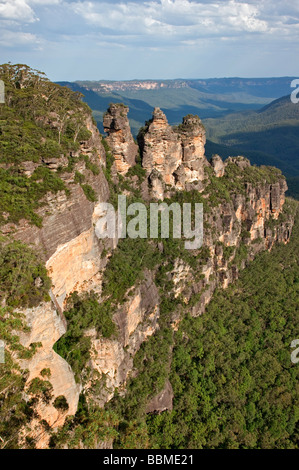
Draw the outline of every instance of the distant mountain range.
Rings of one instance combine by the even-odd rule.
[[[226,146],[230,152],[233,146],[238,150],[253,156],[252,160],[258,164],[264,163],[275,165],[282,169],[285,174],[289,176],[299,175],[299,105],[292,103],[289,96],[285,96],[274,101],[270,104],[257,111],[250,111],[230,114],[218,119],[208,119],[204,120],[208,139],[214,143]]]
[[[122,102],[130,107],[129,118],[133,132],[136,136],[138,131],[151,116],[154,107],[158,106],[164,111],[170,124],[180,124],[183,116],[190,113],[199,115],[201,119],[221,117],[231,113],[247,110],[256,110],[276,99],[291,92],[290,84],[294,77],[282,77],[278,78],[257,78],[252,79],[236,78],[185,80],[143,80],[121,81],[93,81],[59,82],[60,85],[65,85],[76,91],[83,93],[86,101],[92,109],[102,131],[102,116],[111,102]]]
[[[273,78],[232,78],[185,80],[152,80],[59,82],[59,84],[67,86],[73,90],[83,93],[84,99],[92,109],[99,128],[103,132],[102,120],[103,114],[111,102],[122,102],[130,108],[129,116],[133,134],[136,138],[138,131],[151,116],[154,107],[158,106],[164,111],[170,124],[180,124],[183,116],[190,113],[199,115],[206,127],[208,140],[206,148],[207,157],[217,152],[224,158],[230,155],[245,154],[253,163],[278,166],[288,178],[291,194],[299,197],[299,106],[290,101],[291,82],[295,77],[275,77]]]

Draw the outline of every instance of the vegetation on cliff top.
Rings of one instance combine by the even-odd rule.
[[[54,172],[48,167],[48,163],[57,161],[57,167],[63,170],[63,163],[59,164],[62,157],[66,157],[80,149],[80,141],[87,141],[92,134],[86,127],[86,118],[92,114],[89,107],[82,101],[82,94],[73,92],[69,89],[50,82],[42,73],[22,64],[13,65],[4,63],[0,68],[0,79],[4,81],[5,87],[5,103],[0,105],[0,189],[1,193],[0,212],[0,224],[7,222],[17,222],[22,218],[28,219],[31,223],[40,226],[42,221],[35,211],[40,206],[40,202],[47,192],[69,191],[61,178],[61,174]],[[83,189],[88,199],[95,200],[95,196],[86,184]],[[25,172],[29,163],[31,176],[27,176]]]

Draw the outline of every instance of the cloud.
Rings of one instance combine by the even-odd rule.
[[[299,38],[299,3],[292,0],[285,0],[278,2],[270,0],[90,0],[0,0],[0,43],[5,54],[5,48],[10,59],[24,60],[24,50],[29,60],[38,48],[47,50],[47,54],[40,55],[35,65],[39,68],[38,61],[55,66],[59,54],[63,68],[76,67],[84,61],[86,69],[90,70],[101,66],[93,64],[110,63],[106,73],[119,68],[122,62],[121,74],[127,73],[124,68],[132,69],[132,74],[140,76],[141,57],[145,59],[142,68],[164,70],[165,78],[171,68],[173,75],[195,76],[200,61],[205,67],[209,66],[212,74],[217,74],[217,69],[226,70],[225,74],[236,73],[239,69],[250,70],[256,64],[257,76],[262,66],[266,71],[267,63],[271,64],[272,70],[282,68],[282,64],[287,64],[286,70],[295,70],[294,51]],[[15,44],[15,53],[11,46]]]
[[[197,2],[189,0],[161,0],[136,3],[132,2],[122,2],[116,3],[84,1],[72,3],[73,11],[93,27],[97,27],[108,34],[112,31],[116,34],[155,36],[165,37],[170,36],[174,38],[184,35],[184,40],[205,36],[225,35],[230,36],[243,32],[265,32],[269,28],[267,22],[259,17],[259,10],[257,5],[233,1]]]
[[[37,19],[34,12],[29,5],[25,0],[0,0],[0,19],[12,20],[29,22],[33,22]]]
[[[61,1],[63,0],[27,0],[28,5],[29,4],[36,5],[42,5],[40,6],[47,5],[57,5],[63,2]]]
[[[16,47],[16,46],[24,48],[28,47],[28,45],[30,45],[34,44],[35,46],[39,44],[39,39],[34,34],[21,32],[14,32],[7,30],[1,30],[0,35],[0,45],[3,46],[10,48]]]
[[[24,23],[24,22],[31,23],[39,20],[34,10],[31,6],[55,5],[59,4],[63,0],[0,0],[0,19],[9,20],[13,20]]]

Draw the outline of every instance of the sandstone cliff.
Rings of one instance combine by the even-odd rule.
[[[133,364],[134,356],[144,341],[158,330],[162,299],[174,298],[180,300],[179,306],[172,312],[169,327],[174,330],[187,312],[194,316],[202,314],[216,287],[225,288],[238,277],[239,270],[261,250],[270,249],[276,241],[287,243],[291,235],[293,220],[292,215],[284,212],[286,184],[281,174],[257,170],[243,157],[229,159],[224,162],[216,155],[209,164],[205,156],[205,131],[198,116],[186,116],[178,128],[170,128],[164,113],[156,107],[152,118],[141,131],[138,138],[143,167],[146,171],[145,181],[127,181],[126,192],[135,197],[135,191],[147,188],[148,197],[160,200],[167,196],[186,191],[197,201],[205,203],[204,224],[204,246],[187,257],[178,255],[170,264],[161,239],[152,243],[162,260],[153,270],[144,269],[143,278],[128,289],[122,301],[111,304],[111,314],[116,325],[116,334],[109,338],[99,334],[96,328],[88,328],[84,334],[91,339],[91,354],[87,366],[89,379],[77,385],[71,370],[67,363],[53,351],[52,346],[65,333],[67,326],[63,313],[66,298],[73,292],[87,292],[91,290],[101,294],[105,268],[118,239],[101,241],[95,235],[95,225],[104,214],[100,203],[108,201],[112,189],[105,176],[105,154],[99,133],[90,119],[85,125],[91,133],[89,140],[80,142],[80,150],[72,157],[86,156],[99,167],[99,172],[92,172],[84,162],[84,158],[76,160],[72,172],[61,174],[71,193],[59,192],[55,195],[48,192],[38,212],[43,216],[43,227],[37,228],[24,219],[18,224],[5,224],[2,232],[41,249],[52,283],[52,303],[45,303],[34,309],[27,309],[25,313],[31,332],[20,337],[24,345],[41,341],[42,346],[32,359],[22,365],[29,370],[29,380],[39,376],[41,369],[50,368],[54,395],[51,403],[39,407],[39,416],[54,428],[62,424],[66,416],[76,412],[80,391],[101,406],[113,396],[115,388],[124,395],[127,381],[136,371]],[[114,157],[112,174],[125,176],[128,170],[136,164],[137,147],[132,137],[127,117],[128,107],[111,105],[103,120],[109,146]],[[148,402],[148,412],[171,409],[173,396],[171,385],[167,381],[165,387]],[[94,190],[98,201],[88,201],[81,185],[74,184],[74,171],[79,171]],[[69,407],[63,415],[53,407],[53,399],[64,394]],[[160,286],[157,280],[159,269],[166,271],[167,289]],[[47,447],[47,434],[37,439],[37,447]],[[57,172],[57,163],[49,159],[43,163]],[[32,423],[37,426],[32,435],[36,437],[40,432],[37,423]]]
[[[155,108],[152,118],[140,132],[138,138],[141,150],[142,160],[142,166],[146,169],[152,189],[152,195],[158,199],[163,198],[164,192],[167,186],[173,187],[178,190],[195,188],[201,191],[203,187],[202,182],[204,178],[204,168],[208,163],[205,157],[205,131],[198,116],[189,115],[184,117],[181,125],[173,128],[168,124],[166,116],[159,108]]]
[[[127,115],[129,110],[127,106],[120,104],[111,104],[104,116],[103,123],[104,127],[104,131],[108,134],[107,141],[114,157],[113,172],[123,175],[126,174],[130,167],[135,166],[138,148],[133,139]]]
[[[68,363],[53,351],[53,346],[58,339],[66,332],[66,326],[62,318],[55,310],[50,302],[41,305],[37,308],[24,310],[25,320],[31,331],[20,335],[20,340],[23,345],[27,347],[34,343],[41,343],[41,346],[31,360],[21,360],[21,367],[30,371],[26,383],[30,383],[33,379],[42,377],[41,372],[48,369],[49,380],[53,388],[53,396],[50,403],[39,402],[36,411],[38,415],[31,423],[32,430],[31,436],[35,438],[37,448],[47,448],[49,439],[48,434],[41,426],[39,420],[45,420],[50,427],[54,428],[63,425],[67,415],[74,415],[77,409],[80,390],[80,386],[75,382],[73,373]],[[60,396],[64,396],[68,406],[68,410],[63,412],[53,406],[54,399]]]

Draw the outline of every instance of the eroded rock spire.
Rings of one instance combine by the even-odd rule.
[[[138,147],[134,141],[131,131],[129,121],[127,116],[129,108],[123,104],[120,103],[116,104],[111,104],[104,116],[103,120],[104,130],[108,135],[106,139],[115,160],[113,167],[114,171],[122,175],[126,174],[130,167],[135,166],[138,151]]]

